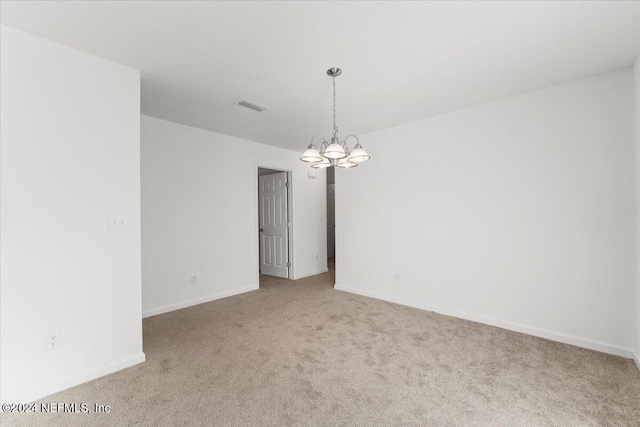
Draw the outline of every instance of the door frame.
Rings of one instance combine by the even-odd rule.
[[[289,169],[280,165],[272,164],[265,162],[254,162],[254,200],[255,208],[254,208],[256,231],[256,273],[256,283],[259,288],[260,270],[260,241],[259,230],[260,226],[259,219],[259,211],[260,207],[259,202],[259,168],[269,169],[286,173],[288,186],[287,189],[287,209],[288,221],[290,225],[288,229],[288,261],[290,264],[288,268],[288,280],[294,280],[294,272],[295,266],[293,254],[294,254],[294,241],[293,237],[294,223],[293,209],[294,201],[294,197],[293,172]]]
[[[334,193],[334,204],[333,219],[333,223],[334,223],[332,232],[333,234],[333,252],[332,256],[335,262],[336,251],[336,247],[335,242],[336,244],[335,221],[335,179],[334,183],[330,184],[326,183],[325,186],[325,190],[327,194],[326,199],[326,204],[328,209],[329,204],[328,190],[330,185],[333,185]],[[329,255],[329,230],[328,225],[329,227],[329,213],[327,208],[327,211],[325,215],[326,219],[327,231],[327,258],[331,258]]]

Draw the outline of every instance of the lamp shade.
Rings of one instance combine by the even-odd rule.
[[[348,161],[354,163],[360,163],[366,161],[370,159],[370,157],[363,148],[356,148],[351,154],[349,157]]]
[[[323,157],[323,161],[312,164],[312,167],[318,169],[322,168],[326,168],[331,167],[331,163],[328,159]]]
[[[331,159],[342,159],[346,157],[347,155],[344,149],[340,144],[336,142],[332,142],[327,148],[323,154],[326,158]]]
[[[316,148],[312,145],[310,145],[308,149],[304,152],[302,157],[299,159],[305,162],[312,163],[317,163],[322,162],[323,158],[322,157]]]
[[[337,166],[337,167],[344,168],[350,168],[357,167],[358,165],[358,163],[350,161],[350,157],[348,158],[344,158],[338,161]]]

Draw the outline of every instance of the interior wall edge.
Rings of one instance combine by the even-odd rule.
[[[636,228],[635,256],[636,262],[636,333],[636,347],[635,360],[640,370],[640,275],[640,56],[638,56],[633,66],[634,82],[634,98],[635,142],[635,178],[636,204],[635,202]]]

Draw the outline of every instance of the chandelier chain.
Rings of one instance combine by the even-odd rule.
[[[335,77],[332,77],[333,81],[333,118],[334,136],[337,140],[338,138],[338,128],[336,122],[336,81]]]

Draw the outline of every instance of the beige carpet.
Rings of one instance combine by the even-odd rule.
[[[138,426],[208,425],[229,426],[367,426],[371,425],[462,426],[640,426],[640,373],[630,360],[333,290],[331,273],[292,282],[267,279],[260,290],[144,320],[144,349],[148,362],[48,397],[43,402],[86,402],[112,405],[110,414],[1,415],[2,426],[21,425],[74,426],[79,425]]]

